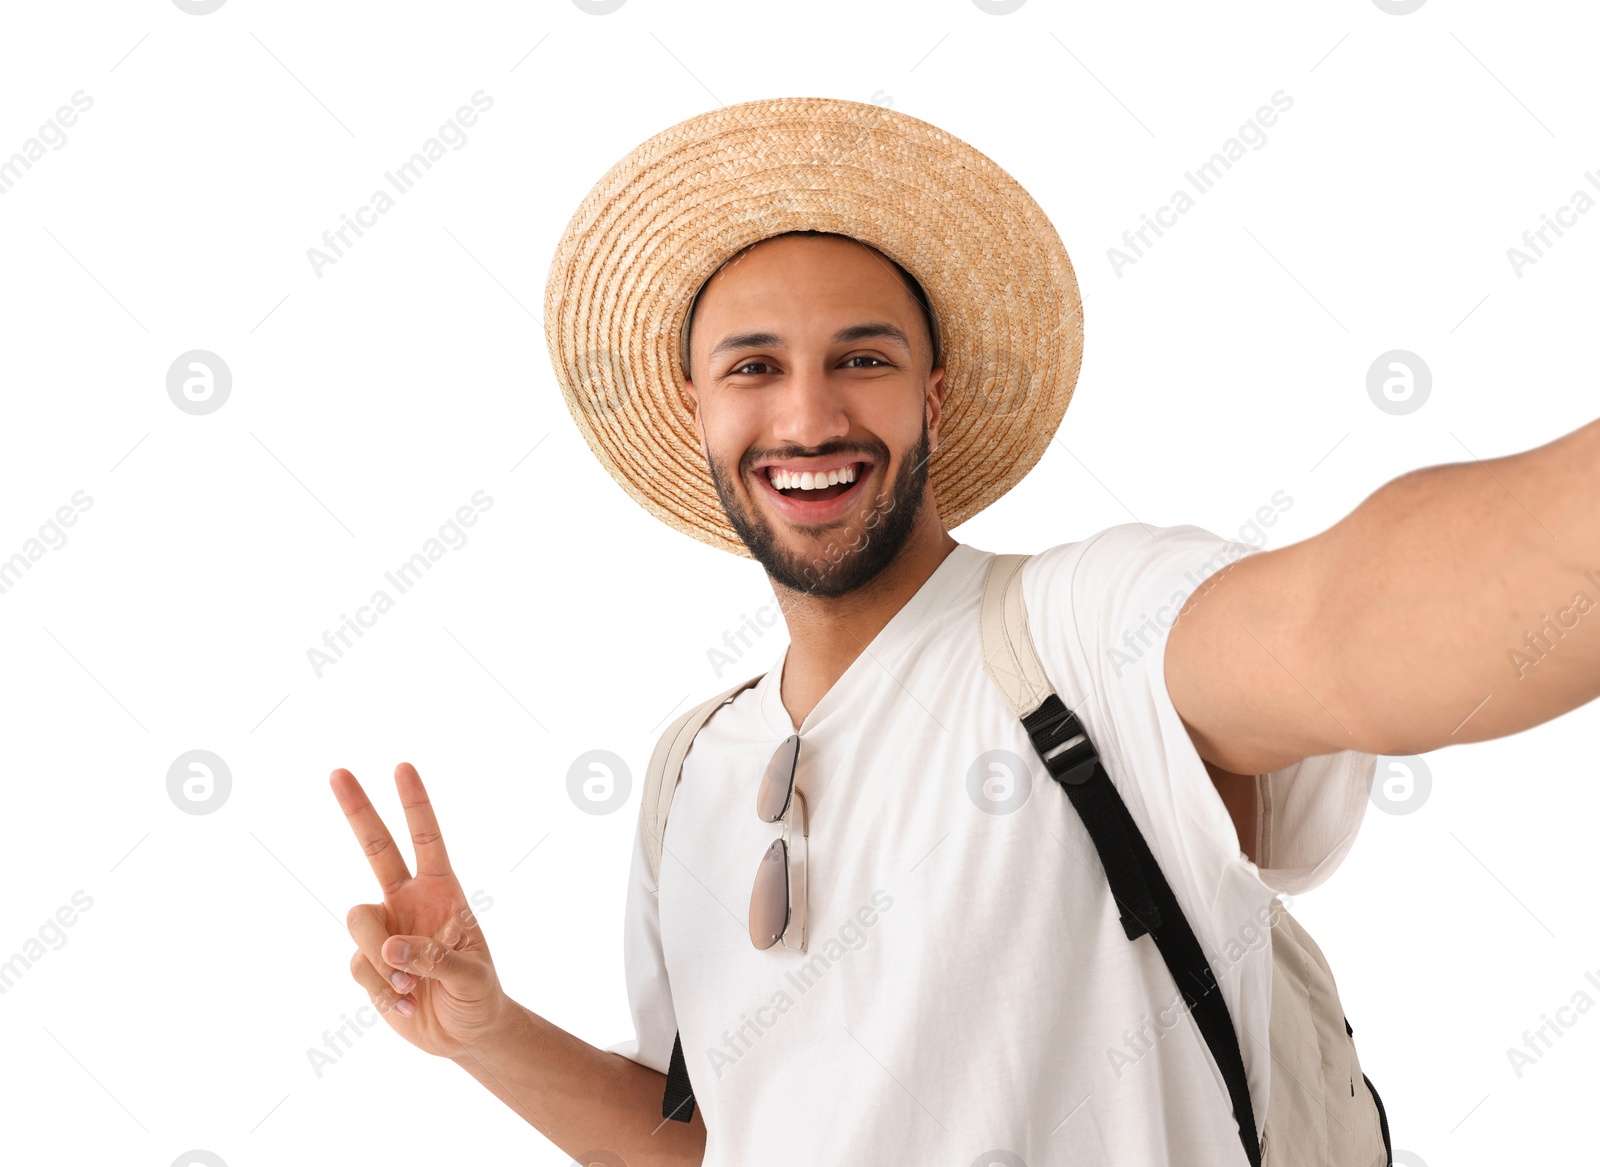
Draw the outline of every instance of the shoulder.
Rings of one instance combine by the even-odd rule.
[[[1219,572],[1256,549],[1191,524],[1161,526],[1132,522],[1110,527],[1084,538],[1056,545],[1035,554],[1022,566],[1023,601],[1038,650],[1048,661],[1053,657],[1063,668],[1076,666],[1085,685],[1122,680],[1134,662],[1151,658],[1193,593]]]
[[[1215,570],[1255,549],[1248,545],[1229,540],[1192,523],[1162,526],[1133,522],[1115,525],[1078,540],[1057,544],[1032,555],[1024,571],[1034,578],[1048,578],[1053,585],[1081,574],[1088,583],[1104,584],[1173,559],[1193,558],[1194,570]]]
[[[1193,590],[1209,576],[1257,549],[1191,524],[1161,526],[1132,522],[1109,527],[1085,538],[1052,546],[1032,555],[1023,568],[1023,588],[1031,611],[1035,601],[1051,608],[1066,607],[1082,615],[1126,606],[1133,602],[1150,603]]]

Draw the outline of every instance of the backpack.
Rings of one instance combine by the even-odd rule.
[[[1155,943],[1211,1053],[1224,1082],[1250,1167],[1392,1167],[1392,1150],[1386,1114],[1376,1090],[1361,1069],[1329,966],[1320,948],[1277,900],[1270,930],[1273,976],[1268,1042],[1272,1064],[1270,1100],[1259,1138],[1236,1032],[1216,978],[1153,855],[1104,768],[1081,723],[1054,692],[1037,657],[1028,627],[1019,571],[1028,555],[995,555],[987,570],[979,618],[985,667],[1025,727],[1042,761],[1087,829],[1106,874],[1128,941]],[[761,679],[759,673],[680,715],[658,739],[647,770],[639,816],[651,875],[658,880],[667,817],[684,759],[697,733],[715,711]],[[663,1118],[689,1122],[695,1105],[679,1035],[675,1035],[662,1107]]]

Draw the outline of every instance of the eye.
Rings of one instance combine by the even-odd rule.
[[[758,360],[752,360],[745,363],[730,370],[728,375],[743,375],[753,368],[770,368],[765,361]]]
[[[872,361],[880,365],[888,366],[889,362],[873,356],[863,354],[847,358],[846,363],[846,367],[851,367],[851,362],[858,361]],[[852,366],[860,368],[870,367],[871,366]]]

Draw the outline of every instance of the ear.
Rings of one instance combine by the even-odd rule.
[[[703,454],[708,452],[704,431],[698,394],[692,381],[686,380],[684,384],[684,389],[691,401],[694,415],[693,419],[695,431],[700,441]]]
[[[944,368],[939,366],[930,372],[925,398],[928,423],[930,456],[939,446],[938,426],[942,418],[942,406],[945,389]]]

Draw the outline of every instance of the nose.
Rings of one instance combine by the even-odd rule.
[[[778,390],[774,431],[774,441],[812,449],[848,435],[851,425],[844,408],[844,398],[819,364],[802,361]]]

